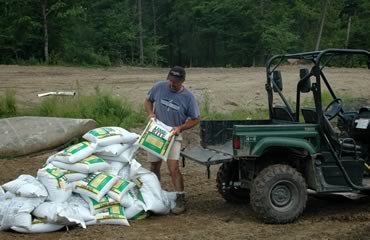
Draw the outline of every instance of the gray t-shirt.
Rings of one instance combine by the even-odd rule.
[[[165,80],[157,82],[148,92],[147,99],[153,103],[154,103],[154,114],[156,115],[157,119],[169,126],[174,127],[179,126],[185,123],[188,118],[194,119],[199,118],[200,114],[199,109],[194,96],[191,91],[190,91],[184,87],[180,92],[175,92],[170,89],[169,82]]]

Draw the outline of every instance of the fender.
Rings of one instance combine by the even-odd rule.
[[[258,142],[253,149],[251,155],[254,156],[261,156],[265,150],[266,149],[272,146],[275,147],[288,147],[301,148],[307,150],[311,155],[316,153],[317,152],[311,143],[303,139],[292,138],[284,137],[266,137],[258,141]]]

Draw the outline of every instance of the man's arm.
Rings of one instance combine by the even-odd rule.
[[[153,117],[156,118],[156,117],[153,111],[153,101],[152,103],[149,99],[145,99],[144,103],[144,107],[146,111],[148,114],[148,119]]]
[[[177,135],[181,133],[183,131],[191,128],[195,126],[200,122],[200,118],[192,119],[189,118],[185,123],[181,125],[174,128],[173,131],[175,135]]]

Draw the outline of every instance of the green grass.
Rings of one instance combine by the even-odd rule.
[[[54,117],[77,118],[87,118],[94,119],[97,123],[99,127],[104,126],[118,126],[128,129],[145,125],[146,115],[143,108],[136,110],[133,109],[133,105],[126,99],[119,98],[103,92],[96,88],[95,94],[88,96],[78,96],[73,97],[67,96],[53,96],[45,98],[39,105],[31,109],[21,110],[17,108],[16,104],[15,91],[6,91],[4,96],[0,96],[0,117],[25,116],[45,116]],[[209,96],[205,93],[200,106],[201,116],[202,120],[232,120],[255,119],[268,119],[268,109],[263,109],[251,111],[243,109],[238,109],[232,112],[227,113],[223,113],[211,110]],[[366,100],[349,96],[342,96],[346,111],[353,111],[357,110],[363,105]],[[331,99],[329,92],[324,92],[322,96],[323,107],[330,103]],[[311,98],[303,101],[303,106],[314,106]]]
[[[7,90],[4,96],[0,96],[0,117],[8,117],[16,115],[17,111],[16,100],[15,95],[15,91],[11,90]]]
[[[54,117],[77,118],[90,118],[95,120],[99,126],[117,126],[129,129],[135,127],[144,125],[146,120],[146,115],[143,108],[136,111],[133,109],[133,105],[127,100],[112,96],[107,93],[100,93],[98,90],[95,95],[87,96],[78,96],[74,97],[66,96],[51,96],[42,101],[41,104],[31,109],[21,110],[23,111],[17,110],[15,102],[15,93],[10,93],[1,98],[0,107],[0,117],[23,116],[43,116]]]

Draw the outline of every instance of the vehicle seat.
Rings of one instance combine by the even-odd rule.
[[[356,144],[353,138],[338,138],[339,134],[334,128],[330,121],[324,116],[324,123],[323,121],[324,132],[328,135],[329,139],[334,145],[337,150],[339,150],[339,154],[352,155],[356,155],[360,153],[362,149],[360,145],[356,145]]]
[[[318,122],[317,114],[314,108],[302,108],[301,110],[305,123],[317,124]]]
[[[273,119],[279,120],[290,121],[295,122],[294,115],[294,114],[289,113],[289,109],[288,111],[287,107],[281,106],[274,106],[273,109]]]
[[[352,155],[356,153],[360,153],[361,151],[361,146],[355,144],[355,141],[351,138],[339,138],[339,136],[340,132],[336,131],[335,129],[329,120],[325,117],[324,116],[324,120],[323,127],[324,131],[327,135],[329,139],[329,141],[333,143],[335,148],[343,154]],[[305,122],[306,123],[310,123],[317,124],[318,122],[318,117],[316,112],[315,109],[311,108],[303,108],[301,109]]]

